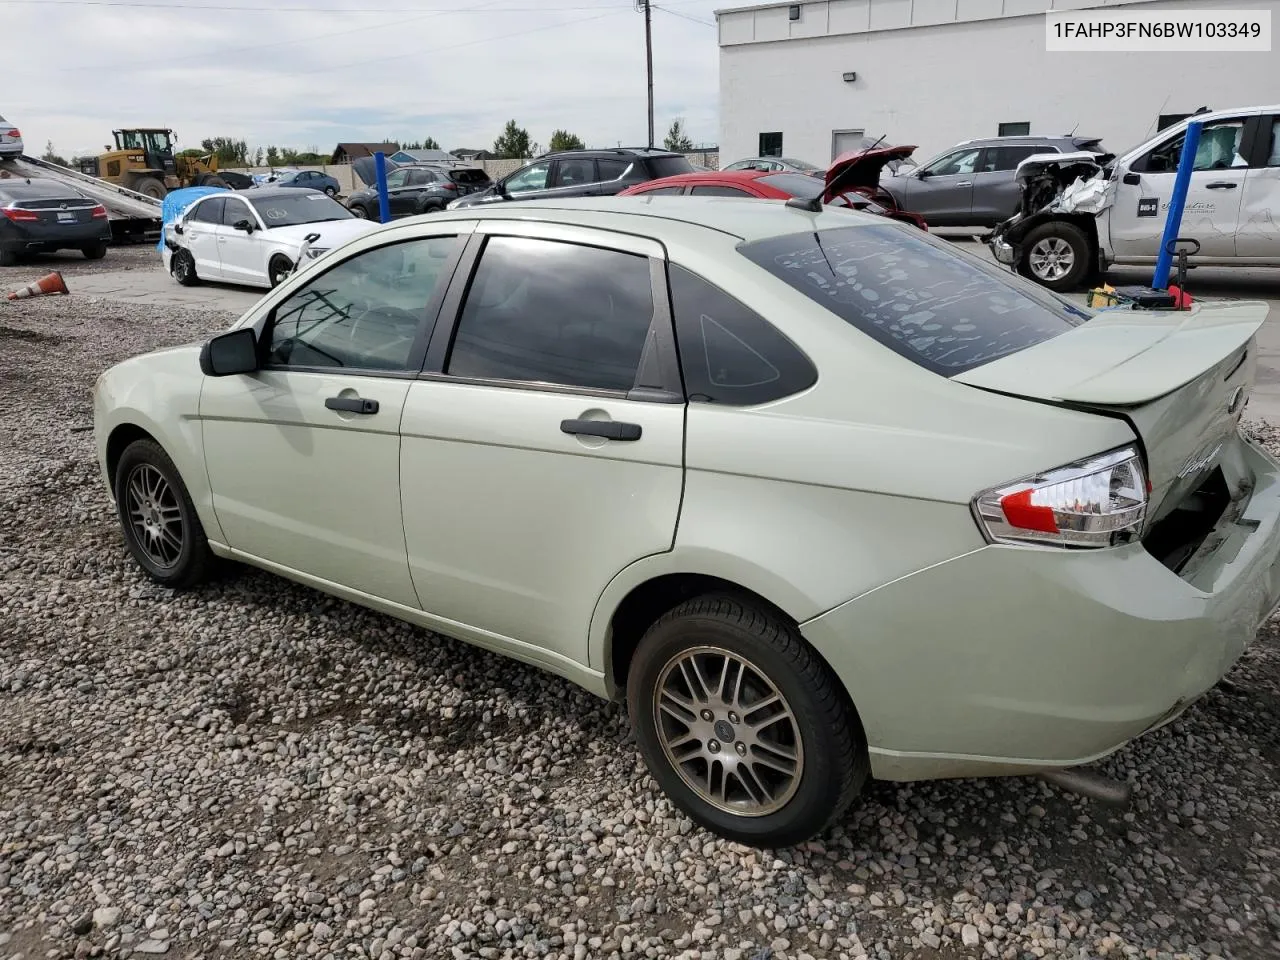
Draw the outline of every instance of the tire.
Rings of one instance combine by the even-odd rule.
[[[364,206],[357,204],[348,208],[355,217],[362,219],[370,219],[370,213]]]
[[[108,247],[105,242],[100,241],[95,243],[89,244],[82,248],[82,252],[85,258],[89,260],[100,260],[106,257]]]
[[[268,274],[271,286],[273,289],[285,280],[293,270],[293,264],[288,258],[277,254],[270,259],[268,267]]]
[[[181,285],[191,287],[199,284],[194,258],[188,250],[182,249],[173,253],[170,263],[171,276]]]
[[[19,262],[19,254],[15,251],[8,249],[0,248],[0,267],[9,267],[16,266]]]
[[[153,581],[176,589],[185,589],[207,580],[212,573],[216,562],[189,494],[173,462],[159,445],[150,439],[134,441],[125,449],[116,468],[114,487],[118,515],[126,544],[135,560]]]
[[[436,201],[431,201],[424,204],[417,209],[416,215],[421,215],[437,213],[444,210],[444,205]]]
[[[324,193],[331,198],[336,198],[339,192],[337,188],[330,186],[324,187]]]
[[[1022,252],[1018,267],[1020,274],[1055,292],[1070,292],[1081,287],[1091,272],[1092,246],[1083,231],[1073,224],[1065,222],[1048,222],[1035,228],[1022,240]]]
[[[731,840],[758,847],[788,846],[812,838],[837,820],[860,791],[869,774],[869,761],[862,727],[838,680],[795,628],[757,606],[729,596],[705,596],[686,601],[663,616],[644,635],[628,672],[627,694],[629,711],[639,747],[651,774],[672,801],[702,827]],[[732,684],[747,706],[734,712],[724,698],[712,694],[706,707],[677,717],[658,706],[663,690],[692,701],[691,663],[699,663],[711,686]],[[771,758],[775,766],[790,746],[792,777],[757,762],[747,768],[755,779],[755,795],[746,792],[745,780],[735,776],[731,790],[725,769],[739,767],[738,756]],[[743,721],[764,708],[755,705],[771,687],[791,716],[764,714],[769,722],[756,721],[754,731]],[[727,759],[718,778],[713,765],[719,755]],[[680,744],[682,734],[695,737]],[[721,802],[707,796],[720,792]],[[693,745],[693,753],[679,753]]]
[[[163,199],[167,194],[167,189],[162,181],[153,177],[142,177],[134,180],[130,188],[136,192],[155,199]]]
[[[221,177],[213,174],[204,174],[197,178],[196,185],[201,186],[225,188],[230,189],[229,183]]]

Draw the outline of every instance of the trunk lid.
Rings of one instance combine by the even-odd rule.
[[[1256,363],[1255,334],[1267,317],[1269,307],[1263,302],[1196,304],[1188,311],[1104,311],[1077,328],[1015,354],[963,372],[953,378],[969,385],[1009,395],[1123,416],[1133,426],[1143,445],[1152,489],[1148,519],[1154,522],[1178,506],[1214,470],[1237,425],[1254,378]]]
[[[486,189],[491,185],[492,181],[483,169],[475,168],[460,168],[448,170],[448,177],[457,187],[459,195],[465,195]]]
[[[831,198],[851,189],[877,187],[881,174],[887,164],[909,158],[916,148],[913,144],[901,146],[862,149],[846,152],[835,159],[825,173],[824,179],[827,186],[826,197]]]

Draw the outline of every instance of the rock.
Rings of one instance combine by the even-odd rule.
[[[977,927],[972,924],[965,924],[962,928],[961,935],[963,944],[967,947],[975,947],[979,945],[981,938]]]

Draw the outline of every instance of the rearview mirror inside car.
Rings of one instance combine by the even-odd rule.
[[[254,232],[254,225],[252,221],[248,219],[243,219],[236,222],[233,226],[234,229],[250,233]]]
[[[256,334],[252,328],[241,328],[215,336],[204,344],[200,356],[200,368],[206,376],[226,376],[255,372],[259,366]]]

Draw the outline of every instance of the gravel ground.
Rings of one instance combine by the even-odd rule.
[[[0,305],[0,959],[165,954],[171,957],[660,958],[771,960],[836,957],[1275,957],[1280,951],[1280,792],[1277,781],[1280,660],[1273,623],[1224,683],[1178,722],[1122,751],[1103,767],[1137,785],[1133,808],[1117,813],[1030,780],[957,781],[907,786],[874,784],[838,829],[799,850],[763,854],[697,831],[657,794],[629,739],[624,713],[550,676],[255,572],[240,570],[197,592],[177,596],[149,585],[127,558],[92,457],[89,389],[100,370],[124,356],[224,328],[226,314],[151,312],[73,296]]]
[[[0,268],[0,295],[38,279],[52,271],[61,272],[70,285],[72,277],[120,270],[155,269],[159,261],[159,252],[153,243],[111,245],[104,259],[96,261],[86,260],[79,251],[60,251],[56,253],[31,255],[14,267]]]

